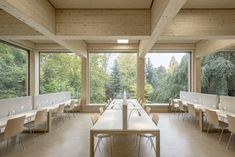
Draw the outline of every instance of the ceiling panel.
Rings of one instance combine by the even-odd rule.
[[[74,8],[83,9],[131,9],[144,8],[142,9],[150,8],[152,1],[153,0],[49,0],[54,7],[58,9],[70,9]]]
[[[235,0],[188,0],[184,6],[183,8],[194,8],[198,9],[203,8],[235,8]]]

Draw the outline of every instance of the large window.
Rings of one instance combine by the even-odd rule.
[[[213,54],[207,56],[203,58],[201,67],[202,69],[202,75],[201,80],[202,89],[201,89],[203,93],[215,94],[222,95],[235,96],[235,52],[227,51],[223,51],[225,52],[220,52]]]
[[[189,78],[190,72],[189,73],[190,65],[190,53],[148,53],[145,58],[145,102],[150,103],[167,103],[170,97],[171,98],[178,98],[179,96],[180,91],[188,91],[190,86],[190,76]]]
[[[66,91],[70,91],[71,93],[71,97],[74,98],[80,98],[81,94],[81,61],[80,57],[75,54],[71,53],[50,53],[52,52],[46,53],[47,52],[43,53],[40,53],[40,94],[52,93],[57,92]]]
[[[136,96],[136,72],[137,68],[136,64],[137,60],[137,56],[136,53],[90,53],[89,57],[90,59],[90,102],[93,103],[101,103],[105,102],[109,98],[118,98],[122,97],[122,94],[125,89],[129,98],[135,98]]]
[[[28,95],[28,51],[22,49],[2,42],[0,42],[0,99],[6,98],[19,97]]]

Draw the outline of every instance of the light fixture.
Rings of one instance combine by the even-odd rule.
[[[122,44],[128,44],[129,42],[129,40],[127,39],[119,39],[118,38],[117,43]]]

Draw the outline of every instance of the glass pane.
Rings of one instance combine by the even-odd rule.
[[[125,89],[129,98],[135,98],[136,96],[136,70],[137,58],[136,53],[90,53],[90,102],[93,103],[101,103],[105,102],[108,98],[121,98],[124,89]]]
[[[81,61],[80,57],[75,54],[69,53],[40,53],[40,94],[52,93],[66,91],[70,91],[71,93],[71,97],[74,98],[80,98],[81,94]]]
[[[190,54],[188,53],[148,53],[145,58],[145,101],[148,103],[167,103],[170,97],[171,98],[178,98],[179,96],[180,91],[188,91],[188,82],[190,79],[188,78],[189,74],[188,70],[190,69],[189,66]]]
[[[14,47],[14,46],[3,43],[0,42],[0,99],[6,98],[19,97],[28,95],[28,82],[27,84],[28,78],[28,52],[25,50],[18,48]]]
[[[201,74],[201,84],[202,86],[201,90],[203,93],[214,94],[222,95],[235,96],[235,52],[225,51],[227,52],[220,52],[203,57],[201,68]]]

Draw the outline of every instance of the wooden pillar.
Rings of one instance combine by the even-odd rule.
[[[88,80],[90,80],[89,77],[90,79],[89,74],[89,56],[88,54],[86,58],[84,57],[80,58],[82,59],[82,84],[81,99],[81,105],[82,109],[85,105],[89,104],[90,97],[89,86],[90,81]]]
[[[39,65],[40,67],[39,62],[39,52],[35,50],[31,50],[33,51],[30,51],[30,75],[29,73],[30,77],[30,96],[40,95],[39,94]]]
[[[141,57],[137,57],[137,98],[139,98],[143,100],[144,100],[144,81],[145,79],[144,76],[145,78],[144,73],[144,65],[145,67],[144,62],[145,59]]]
[[[193,91],[196,92],[201,92],[201,64],[202,60],[201,58],[197,58],[195,55],[195,53],[193,53]]]

